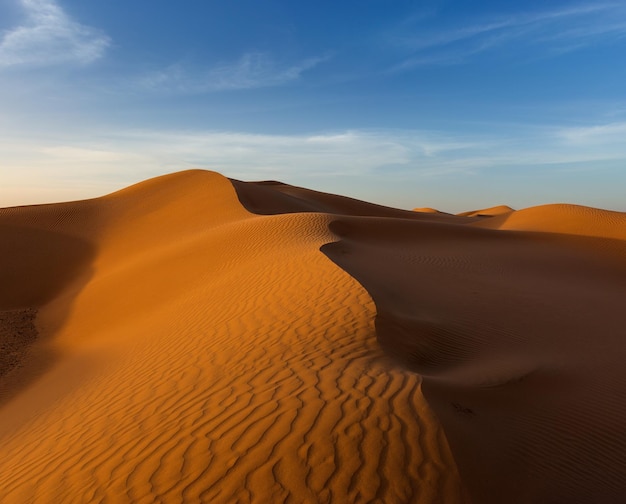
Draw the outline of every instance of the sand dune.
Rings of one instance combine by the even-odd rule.
[[[397,218],[438,222],[445,218],[447,222],[467,223],[468,219],[462,219],[449,214],[445,214],[435,211],[433,215],[423,215],[417,212],[392,208],[336,195],[324,193],[273,181],[255,182],[243,182],[236,180],[231,180],[237,192],[240,202],[251,212],[264,215],[305,212],[326,213],[332,215],[343,215]]]
[[[476,216],[485,217],[490,217],[500,215],[504,215],[514,211],[515,210],[506,205],[500,205],[496,206],[483,209],[464,212],[456,214],[460,216],[471,217],[478,217]]]
[[[626,240],[626,214],[622,212],[616,212],[575,205],[555,204],[535,207],[496,216],[496,218],[483,220],[474,225],[495,229],[545,232],[595,237],[609,239]]]
[[[626,425],[623,309],[626,286],[625,214],[564,205],[460,215],[403,211],[273,182],[242,183],[211,172],[193,170],[154,179],[101,198],[76,203],[0,209],[0,277],[5,288],[0,294],[0,342],[7,350],[0,362],[0,502],[161,502],[618,503],[626,493]]]
[[[417,207],[419,208],[415,208],[411,211],[415,212],[426,213],[443,213],[438,210],[430,207]]]
[[[376,328],[381,345],[423,376],[422,392],[442,423],[463,480],[476,503],[619,503],[626,494],[626,406],[622,399],[626,386],[623,308],[626,291],[626,241],[617,239],[623,231],[623,214],[581,209],[591,219],[575,222],[558,220],[562,208],[547,207],[522,211],[520,219],[494,217],[465,226],[382,219],[337,218],[329,226],[341,239],[321,249],[363,284],[376,302]],[[501,231],[509,222],[537,232]],[[604,229],[607,238],[596,236]],[[491,224],[495,229],[477,228]]]
[[[24,339],[18,365],[12,365],[3,381],[0,415],[0,502],[431,502],[464,502],[463,491],[443,432],[420,393],[420,376],[400,368],[379,349],[373,328],[374,306],[368,294],[358,283],[319,252],[321,245],[335,240],[328,228],[332,216],[313,212],[258,216],[247,211],[239,202],[231,182],[216,173],[191,171],[151,180],[103,198],[75,203],[0,210],[4,296],[0,309],[37,313],[38,340]],[[16,323],[3,323],[2,338],[18,336]],[[273,204],[272,198],[259,194],[261,204]],[[361,205],[338,198],[338,204]]]

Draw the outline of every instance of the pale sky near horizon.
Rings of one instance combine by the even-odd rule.
[[[402,208],[429,206],[453,212],[504,204],[520,208],[546,203],[565,202],[626,211],[626,1],[565,1],[361,0],[298,2],[285,0],[167,1],[1,0],[0,5],[0,207],[96,197],[154,176],[190,168],[210,169],[240,180],[271,179]]]

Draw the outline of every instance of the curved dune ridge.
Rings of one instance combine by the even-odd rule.
[[[373,215],[380,207],[301,189],[266,190],[272,185],[232,182],[218,174],[195,170],[153,179],[105,197],[73,203],[0,209],[1,262],[0,337],[13,345],[12,360],[0,382],[0,502],[386,502],[468,502],[444,434],[421,394],[419,375],[399,366],[379,348],[374,329],[375,307],[365,289],[318,250],[336,238],[328,229],[335,216],[316,210],[320,205],[343,215]],[[241,205],[233,183],[242,199],[270,210],[266,215],[252,214]],[[381,212],[396,215],[410,214],[383,208]],[[40,334],[34,342],[32,327]]]
[[[207,502],[554,503],[621,503],[626,495],[626,383],[623,310],[626,291],[626,214],[570,205],[549,205],[516,211],[504,206],[456,216],[439,212],[403,211],[275,182],[241,182],[210,172],[194,170],[153,179],[105,197],[87,201],[0,210],[0,277],[5,288],[0,294],[0,343],[10,350],[0,366],[0,502]]]
[[[576,205],[564,204],[554,204],[534,207],[510,213],[496,214],[495,218],[483,220],[474,225],[494,229],[529,231],[536,231],[594,237],[609,239],[626,240],[626,213],[598,209]]]
[[[417,207],[419,208],[415,208],[411,211],[415,212],[424,213],[434,213],[436,214],[443,213],[436,209],[429,207]]]
[[[626,404],[623,399],[626,388],[626,326],[623,315],[626,297],[626,214],[569,205],[548,205],[462,224],[446,222],[414,222],[403,219],[337,217],[329,226],[340,240],[323,246],[321,250],[358,280],[372,296],[377,308],[376,327],[380,344],[423,377],[422,391],[444,428],[461,477],[476,503],[621,503],[626,495]]]
[[[509,214],[509,213],[514,212],[514,209],[508,206],[504,205],[499,205],[497,206],[491,207],[483,209],[464,212],[457,214],[458,216],[475,217],[479,216],[482,217],[493,217],[493,216]]]

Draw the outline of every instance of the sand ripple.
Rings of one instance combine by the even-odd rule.
[[[377,345],[373,323],[375,307],[365,289],[320,253],[319,248],[334,239],[327,227],[332,217],[317,212],[259,216],[243,209],[229,180],[214,173],[193,171],[157,179],[103,198],[80,203],[4,210],[0,221],[32,231],[70,237],[66,244],[68,262],[84,243],[93,254],[81,269],[65,269],[62,280],[51,282],[47,298],[31,300],[40,313],[36,322],[41,335],[35,346],[56,356],[50,370],[21,386],[19,393],[0,409],[0,502],[442,502],[465,501],[445,436],[422,396],[419,375],[397,366]],[[65,268],[62,257],[56,258],[60,268]]]

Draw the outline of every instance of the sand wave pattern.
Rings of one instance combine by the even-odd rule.
[[[321,248],[326,254],[361,282],[376,303],[376,327],[379,343],[391,354],[422,376],[422,392],[443,426],[462,479],[475,503],[589,503],[626,503],[626,404],[623,399],[626,386],[624,367],[626,332],[624,317],[626,290],[626,214],[567,205],[550,205],[515,212],[471,215],[480,218],[465,225],[450,221],[430,222],[410,220],[337,216],[329,227],[340,239]]]
[[[273,182],[244,183],[198,169],[157,178],[88,202],[0,209],[0,349],[0,503],[68,502],[347,503],[614,504],[626,502],[626,390],[624,302],[626,298],[626,214],[571,205],[549,205],[516,211],[504,206],[452,215],[430,209],[403,211]]]
[[[406,213],[331,196],[288,194],[289,186],[239,183],[210,172],[190,171],[155,179],[96,200],[0,210],[3,291],[1,300],[0,336],[5,343],[21,324],[38,330],[27,335],[0,385],[0,503],[141,502],[287,502],[468,503],[443,431],[421,394],[421,375],[398,365],[382,351],[375,337],[373,300],[362,286],[320,252],[320,247],[337,239],[328,227],[336,214],[373,215],[380,209],[392,218],[407,218]],[[258,205],[256,214],[245,209],[238,199]]]

